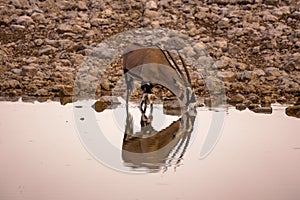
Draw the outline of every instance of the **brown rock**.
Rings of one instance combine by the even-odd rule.
[[[269,67],[265,69],[265,72],[267,76],[272,76],[277,77],[281,75],[281,73],[279,69],[274,67]]]
[[[49,96],[50,95],[48,90],[43,88],[38,90],[37,90],[34,95],[37,96]]]
[[[145,16],[151,18],[155,18],[160,16],[160,15],[157,11],[153,11],[153,10],[146,9],[144,13]]]
[[[240,103],[242,103],[245,99],[245,97],[241,94],[237,94],[228,99],[228,102],[231,103],[235,104]]]
[[[272,112],[272,107],[257,107],[251,110],[254,112],[257,113],[271,114]]]
[[[38,67],[33,65],[28,65],[30,66],[23,66],[22,69],[21,75],[26,76],[24,75],[29,76],[33,76],[38,71]]]
[[[269,96],[264,96],[261,101],[262,105],[269,107],[273,101],[271,97]]]
[[[236,103],[236,109],[241,111],[246,109],[248,107],[246,105],[242,103],[238,103],[237,105]]]
[[[217,77],[221,78],[222,80],[231,82],[235,80],[236,76],[236,74],[234,72],[230,71],[218,71],[217,73]]]
[[[101,100],[97,100],[99,101],[96,101],[94,105],[92,106],[95,110],[97,112],[103,112],[108,106],[109,105],[105,102]]]
[[[251,104],[247,107],[251,110],[258,108],[260,106],[257,104],[252,104],[254,103]]]
[[[295,117],[300,118],[300,105],[295,105],[297,106],[291,106],[287,107],[285,111],[288,116],[292,116]]]
[[[33,19],[31,17],[24,15],[25,16],[21,16],[17,19],[16,23],[17,21],[17,24],[23,25],[27,26],[34,23]]]
[[[60,96],[72,96],[73,94],[73,87],[71,86],[63,86],[60,91]]]
[[[254,94],[250,94],[247,99],[252,102],[256,104],[259,103],[260,99],[260,97],[258,95]]]
[[[155,1],[151,0],[152,1],[148,1],[145,6],[146,9],[155,10],[157,9],[157,3]]]

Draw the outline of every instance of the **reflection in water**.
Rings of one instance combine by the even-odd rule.
[[[145,112],[141,111],[141,120],[140,118],[141,131],[135,132],[133,130],[133,116],[129,113],[127,114],[124,138],[123,137],[122,154],[122,158],[126,166],[139,170],[140,169],[145,168],[152,172],[156,172],[162,169],[166,170],[169,167],[173,165],[177,168],[185,153],[189,143],[193,129],[196,115],[196,111],[194,108],[187,111],[177,120],[172,122],[169,126],[159,131],[154,129],[152,125],[153,117],[153,108],[151,108],[148,117]]]

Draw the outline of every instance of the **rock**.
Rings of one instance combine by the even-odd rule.
[[[110,89],[110,85],[108,81],[107,80],[103,80],[102,82],[101,80],[101,88],[104,90],[109,91]]]
[[[45,41],[41,39],[38,39],[34,40],[35,45],[37,46],[41,46],[44,42]]]
[[[222,56],[221,59],[216,61],[215,64],[219,69],[223,69],[228,68],[229,65],[232,61],[233,60],[228,57],[224,56]]]
[[[83,11],[89,10],[88,9],[88,8],[85,1],[78,1],[77,6],[78,10]]]
[[[223,81],[227,81],[231,82],[235,80],[236,76],[236,74],[234,72],[230,71],[218,71],[217,73],[217,77],[221,78]]]
[[[256,113],[258,113],[271,114],[272,112],[272,107],[255,107],[257,108],[253,108],[252,111]]]
[[[222,5],[226,5],[226,4],[230,3],[230,0],[208,0],[209,3],[214,3]]]
[[[44,47],[39,50],[39,55],[45,55],[54,54],[52,53],[56,52],[56,48],[49,45],[45,45],[47,46],[42,46]]]
[[[23,31],[27,28],[26,27],[22,25],[17,25],[13,24],[10,26],[13,30],[18,31]]]
[[[71,25],[67,24],[62,24],[58,25],[57,29],[58,33],[73,32],[73,27]]]
[[[257,76],[260,77],[261,76],[265,76],[265,72],[261,69],[254,69],[253,73]]]
[[[152,0],[148,1],[145,5],[145,7],[146,9],[155,10],[157,9],[157,3],[155,1]]]
[[[275,16],[269,13],[267,13],[263,16],[263,20],[269,22],[274,22],[278,21],[278,18]]]
[[[91,106],[95,109],[96,112],[102,112],[108,107],[107,103],[101,100],[99,100],[95,102],[96,103]]]
[[[249,100],[245,99],[242,104],[243,104],[247,107],[248,107],[253,103]]]
[[[246,71],[248,70],[245,71],[241,73],[241,79],[242,81],[249,80],[254,80],[256,78],[256,74],[252,71]]]
[[[61,105],[65,105],[69,103],[70,103],[74,102],[72,101],[72,97],[68,96],[62,96],[61,98],[60,96],[60,100],[59,98]]]
[[[59,42],[58,42],[60,47],[64,50],[68,51],[69,52],[73,52],[78,50],[79,49],[79,45],[72,41],[68,39],[63,39],[65,40],[59,40]]]
[[[1,87],[0,88],[3,90],[10,89],[8,88],[16,89],[20,89],[21,87],[21,85],[19,81],[17,80],[12,79],[12,80],[3,81],[1,84]]]
[[[40,25],[49,23],[49,20],[46,19],[44,14],[42,13],[34,12],[31,16],[31,17],[36,23]]]
[[[241,94],[237,94],[228,99],[228,102],[231,103],[235,104],[240,103],[242,103],[245,99],[245,97]]]
[[[21,75],[22,71],[22,69],[16,69],[18,68],[10,70],[15,74],[20,75]]]
[[[24,25],[27,26],[31,24],[34,24],[34,22],[32,18],[28,16],[24,15],[25,16],[21,16],[18,18],[17,19],[16,23],[20,25]]]
[[[251,103],[253,104],[251,104],[247,107],[251,110],[252,110],[259,107],[259,105],[257,104]]]
[[[58,7],[60,10],[64,10],[64,11],[68,10],[72,10],[76,8],[76,4],[72,1],[68,1],[64,0],[66,1],[58,1]]]
[[[225,17],[221,19],[218,23],[218,27],[221,29],[225,29],[230,28],[230,20],[227,18]]]
[[[272,14],[280,17],[283,15],[289,15],[290,13],[290,7],[288,6],[281,6],[283,7],[275,8],[272,12]]]
[[[261,101],[261,103],[265,108],[265,106],[269,107],[273,101],[271,97],[269,96],[264,96]]]
[[[114,109],[121,103],[117,100],[119,99],[115,96],[103,96],[99,99],[98,99],[92,107],[98,112],[101,112],[105,110],[106,109]]]
[[[43,88],[38,90],[37,90],[34,95],[37,96],[49,96],[50,95],[48,90]]]
[[[246,109],[248,107],[246,105],[242,103],[238,103],[237,105],[236,103],[236,109],[241,111]]]
[[[251,4],[255,3],[255,0],[236,0],[238,4]]]
[[[151,10],[147,9],[146,9],[144,13],[145,16],[151,18],[156,18],[160,16],[160,14],[156,11]]]
[[[277,77],[281,75],[280,70],[277,68],[273,67],[269,67],[265,69],[265,72],[267,76],[272,76]]]
[[[227,51],[228,45],[227,41],[223,39],[224,40],[219,40],[215,42],[217,43],[215,43],[217,48],[221,48],[223,52]]]
[[[246,70],[247,66],[247,64],[238,62],[237,64],[236,62],[236,68],[238,68],[240,70]]]
[[[21,75],[26,76],[31,76],[35,75],[38,70],[37,66],[31,65],[27,66],[23,66],[22,69]]]
[[[152,27],[155,28],[159,28],[160,26],[160,22],[158,21],[155,21],[151,22]]]
[[[60,90],[60,96],[72,96],[73,94],[73,87],[71,86],[62,86]]]
[[[295,117],[300,118],[300,105],[295,105],[297,106],[291,106],[287,107],[285,111],[286,113],[286,115]]]

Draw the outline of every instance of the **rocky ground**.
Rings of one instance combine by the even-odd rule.
[[[100,1],[92,0],[73,1],[51,0],[14,0],[6,1],[0,0],[0,96],[5,97],[35,96],[44,99],[60,97],[69,101],[71,96],[76,73],[81,64],[95,46],[104,39],[121,32],[134,28],[149,27],[174,29],[192,37],[203,44],[219,70],[217,74],[224,82],[229,103],[236,104],[239,109],[247,107],[257,108],[257,104],[269,105],[274,102],[295,104],[299,100],[300,82],[300,2],[296,0],[205,0],[201,1],[181,0],[174,1],[170,0],[155,1],[139,0],[134,1],[128,0],[121,1],[105,0]],[[116,61],[107,73],[105,80],[97,91],[103,95],[109,95],[112,88],[120,75],[120,61]],[[193,84],[197,95],[202,97],[209,98],[205,82],[197,73],[191,71]]]

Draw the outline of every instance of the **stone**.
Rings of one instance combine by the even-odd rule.
[[[247,70],[241,73],[241,79],[242,81],[247,80],[254,80],[256,78],[256,74],[252,71],[247,71]]]
[[[280,70],[277,68],[273,67],[269,67],[265,69],[265,72],[267,76],[272,76],[277,77],[281,75]]]
[[[101,88],[104,90],[109,91],[110,89],[110,85],[108,81],[107,80],[103,80],[102,82],[101,80]]]
[[[145,16],[151,18],[156,18],[160,16],[160,14],[156,11],[151,10],[147,9],[146,9],[144,13]]]
[[[21,69],[15,68],[17,69],[13,69],[11,70],[14,74],[21,75],[22,71],[22,69]]]
[[[157,9],[157,3],[155,1],[152,0],[148,1],[145,5],[145,7],[146,9],[155,10]]]
[[[237,94],[233,96],[229,98],[228,97],[228,102],[231,103],[235,104],[240,103],[242,103],[245,99],[245,97],[241,94]]]
[[[44,47],[39,50],[39,55],[46,55],[53,54],[56,50],[56,48],[49,45],[45,45],[47,46],[42,46]]]
[[[271,114],[272,114],[272,107],[255,107],[257,108],[253,108],[252,111],[256,113]]]
[[[269,96],[264,96],[261,100],[261,104],[265,106],[270,106],[273,101],[271,97]]]
[[[73,32],[73,27],[71,25],[67,24],[60,24],[59,26],[58,24],[57,30],[59,33],[72,32]]]
[[[78,1],[77,6],[78,10],[83,11],[89,10],[88,9],[88,8],[85,1]]]
[[[278,21],[278,18],[275,16],[269,13],[267,13],[263,16],[263,20],[269,22],[274,22]]]
[[[69,52],[73,52],[78,50],[79,49],[79,45],[72,41],[68,39],[63,39],[65,40],[59,40],[59,42],[58,42],[60,47],[64,50],[68,51]]]
[[[108,106],[109,105],[105,102],[101,100],[99,100],[95,102],[92,106],[92,108],[94,108],[96,112],[103,112]]]
[[[17,31],[23,31],[27,28],[25,26],[21,25],[12,24],[10,27],[14,30]]]
[[[223,81],[227,81],[231,82],[235,80],[236,76],[236,74],[234,72],[230,71],[218,71],[217,73],[217,77],[221,78]]]
[[[44,40],[42,39],[35,39],[34,42],[36,46],[41,46],[44,42]]]
[[[151,24],[153,28],[159,28],[160,26],[160,22],[158,21],[152,21]]]
[[[246,105],[242,103],[238,103],[237,105],[236,103],[236,109],[241,111],[246,109],[248,107]]]
[[[98,112],[101,112],[105,110],[106,109],[114,109],[119,105],[121,104],[116,96],[102,96],[101,98],[96,101],[94,105],[91,106]]]
[[[76,6],[74,2],[72,1],[62,0],[64,1],[58,1],[58,7],[60,10],[64,10],[64,11],[68,10],[72,10],[76,8]]]
[[[60,96],[72,96],[73,94],[73,87],[72,86],[68,86],[64,85],[66,86],[62,86],[60,90]]]
[[[265,76],[265,72],[261,69],[254,69],[253,72],[256,76],[260,77],[261,76]]]
[[[28,16],[24,15],[22,17],[21,15],[18,19],[17,17],[16,23],[18,24],[27,26],[31,24],[34,24],[34,22],[32,18]]]
[[[275,8],[272,12],[272,14],[278,16],[282,17],[280,16],[284,15],[289,15],[290,13],[290,7],[288,6],[281,6],[283,7]]]
[[[286,115],[295,117],[300,118],[300,105],[295,105],[297,106],[288,106],[285,111]]]
[[[251,110],[252,110],[259,107],[259,105],[254,103],[251,104],[247,107]]]
[[[9,89],[7,88],[20,89],[21,87],[21,85],[19,81],[17,80],[12,79],[12,80],[3,81],[1,84],[1,89]]]
[[[23,66],[22,69],[21,75],[26,76],[24,75],[29,76],[33,76],[38,70],[37,66],[31,65],[27,65],[29,66]]]
[[[50,95],[48,90],[43,88],[38,90],[37,90],[34,95],[37,96],[49,96]]]

